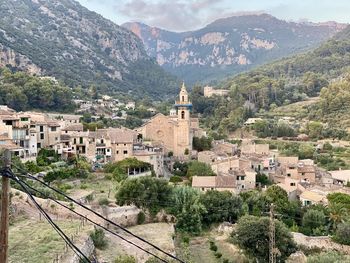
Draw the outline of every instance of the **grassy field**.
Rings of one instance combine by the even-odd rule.
[[[63,253],[65,245],[63,240],[47,222],[41,221],[22,220],[22,221],[16,223],[10,227],[9,234],[9,263],[48,263],[53,261],[57,254],[61,255]],[[69,237],[75,234],[80,222],[80,221],[61,221],[57,222],[60,227]]]
[[[67,181],[64,183],[73,187],[66,192],[72,197],[78,199],[87,195],[90,193],[93,193],[94,201],[97,201],[101,199],[106,198],[113,200],[115,200],[116,188],[116,182],[112,180],[107,179],[105,174],[99,173],[92,173],[88,178],[77,181]]]
[[[187,244],[181,242],[181,237],[177,237],[176,241],[176,250],[178,255],[187,262],[196,263],[220,263],[227,262],[244,263],[248,262],[245,256],[240,252],[238,248],[229,241],[228,235],[223,233],[219,233],[214,229],[204,233],[198,237],[194,237],[190,238],[190,242]],[[210,250],[210,241],[214,242],[217,247],[217,252]],[[219,253],[222,256],[218,256]]]
[[[151,224],[140,225],[128,228],[132,233],[136,234],[158,246],[162,248],[162,249],[171,253],[174,251],[174,247],[172,239],[173,233],[173,228],[171,224],[161,223],[155,223]],[[108,240],[108,247],[104,250],[97,250],[97,254],[99,259],[103,262],[113,262],[117,257],[121,255],[128,254],[133,256],[138,259],[138,262],[143,262],[150,256],[142,251],[116,237],[106,233],[106,236]],[[158,254],[155,249],[150,247],[146,245],[134,238],[128,235],[122,234],[122,236],[156,254]]]

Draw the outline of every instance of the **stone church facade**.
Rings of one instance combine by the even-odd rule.
[[[183,83],[178,99],[175,103],[176,115],[174,111],[169,117],[162,114],[158,114],[151,119],[136,131],[141,134],[144,140],[151,140],[152,142],[162,144],[166,152],[173,152],[174,156],[183,157],[191,153],[193,136],[199,131],[199,123],[197,118],[191,118],[191,111],[192,105],[185,86]]]

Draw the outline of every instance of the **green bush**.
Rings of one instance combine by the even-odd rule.
[[[95,229],[94,232],[90,233],[90,236],[93,242],[95,247],[102,250],[106,248],[108,244],[108,242],[105,236],[105,234],[103,230],[101,229]]]
[[[339,243],[346,245],[350,245],[350,222],[343,222],[345,223],[340,223],[337,227],[336,234],[335,232],[334,240]]]
[[[222,257],[222,253],[218,252],[217,252],[214,254],[216,258],[221,258]]]
[[[169,182],[174,183],[174,184],[179,183],[183,181],[181,177],[179,176],[172,176],[169,181]]]
[[[98,200],[99,205],[103,206],[104,204],[105,206],[109,205],[110,201],[105,197],[103,197]]]
[[[139,224],[139,225],[144,223],[146,218],[144,212],[140,211],[138,214],[137,219],[137,224]]]
[[[215,253],[218,249],[218,248],[214,241],[210,241],[210,250],[214,251]]]

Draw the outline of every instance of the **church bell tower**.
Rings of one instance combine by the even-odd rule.
[[[177,111],[177,124],[178,122],[176,136],[177,138],[175,148],[176,155],[185,155],[186,151],[191,152],[192,148],[191,121],[190,112],[192,108],[192,104],[189,99],[188,93],[186,89],[185,85],[183,82],[179,96],[179,100],[175,104]]]

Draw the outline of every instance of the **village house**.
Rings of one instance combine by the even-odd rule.
[[[230,90],[218,89],[214,89],[214,88],[209,86],[205,86],[203,90],[204,94],[205,95],[203,96],[208,98],[214,96],[214,95],[219,96],[224,96],[228,95],[229,91]]]
[[[200,190],[201,191],[215,190],[220,191],[226,191],[235,192],[237,191],[236,186],[235,178],[231,176],[193,176],[192,181],[192,187]]]
[[[325,193],[321,191],[310,190],[306,190],[300,194],[300,200],[303,206],[307,206],[317,204],[321,204],[326,205],[328,202],[327,197]]]
[[[344,185],[348,185],[346,184],[350,183],[350,170],[338,170],[334,171],[330,171],[328,172],[332,175],[331,176],[335,182],[337,184]]]

